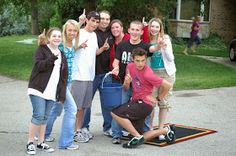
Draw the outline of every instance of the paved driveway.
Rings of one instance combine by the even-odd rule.
[[[191,90],[175,91],[174,96],[173,107],[170,112],[169,118],[169,122],[217,130],[219,132],[180,143],[179,143],[165,147],[160,147],[149,145],[143,145],[136,149],[124,149],[119,145],[113,145],[110,138],[103,136],[102,131],[102,120],[98,96],[97,93],[93,102],[91,127],[91,131],[95,134],[95,138],[88,143],[80,144],[80,149],[75,151],[69,151],[56,149],[55,153],[47,154],[51,156],[79,156],[121,156],[119,155],[130,156],[142,155],[151,156],[161,155],[172,156],[221,156],[223,155],[232,156],[236,155],[236,148],[235,150],[236,140],[235,138],[236,134],[236,103],[236,87],[232,87],[228,88],[222,88],[202,90]],[[26,155],[25,150],[25,146],[27,139],[28,124],[31,116],[31,104],[26,94],[27,82],[8,78],[0,76],[0,106],[1,111],[0,116],[0,155],[5,156],[9,156],[18,155],[16,156]],[[57,138],[60,130],[61,117],[55,123],[53,136]],[[36,155],[45,155],[45,152],[39,151]],[[56,147],[56,142],[50,144],[54,147]]]
[[[208,56],[199,55],[195,55],[195,56],[203,58],[209,60],[213,62],[219,63],[229,67],[233,67],[232,68],[236,69],[236,60],[235,62],[231,62],[227,56],[227,58],[223,57]]]

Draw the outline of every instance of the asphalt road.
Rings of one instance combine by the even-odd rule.
[[[175,91],[173,98],[173,107],[169,113],[168,122],[217,130],[219,132],[212,134],[190,140],[164,147],[159,147],[151,145],[143,145],[135,149],[124,149],[119,145],[113,145],[110,138],[107,137],[102,134],[102,119],[98,94],[96,94],[93,104],[92,113],[91,130],[96,137],[88,143],[80,143],[79,146],[80,146],[79,150],[71,151],[55,149],[57,150],[55,152],[47,155],[56,156],[64,155],[71,156],[111,156],[121,156],[119,155],[130,156],[142,155],[151,156],[157,155],[176,156],[220,156],[224,155],[231,156],[236,155],[236,148],[235,150],[236,140],[235,138],[236,134],[236,87],[232,87],[228,88],[221,88],[202,90],[191,90]],[[0,76],[0,106],[1,111],[0,116],[0,155],[3,156],[26,155],[25,149],[27,140],[28,124],[30,120],[32,108],[28,97],[26,94],[27,86],[27,82]],[[56,122],[53,131],[53,136],[57,138],[59,133],[61,121],[61,116]],[[45,155],[46,153],[38,150],[37,155]],[[56,142],[50,143],[53,147],[56,147]]]

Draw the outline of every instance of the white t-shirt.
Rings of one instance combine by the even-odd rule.
[[[76,51],[74,59],[73,64],[72,80],[87,81],[93,81],[93,80],[95,76],[95,65],[96,55],[96,51],[98,48],[97,36],[96,36],[95,32],[87,32],[86,30],[82,29],[80,31],[78,46],[79,45],[83,43],[87,40],[87,47],[85,48],[80,48],[80,49]]]

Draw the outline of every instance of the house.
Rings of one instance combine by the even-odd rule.
[[[177,37],[188,38],[190,37],[191,26],[192,22],[191,18],[197,15],[200,15],[202,19],[201,24],[201,29],[199,35],[200,37],[205,38],[209,36],[210,32],[212,32],[216,33],[221,36],[224,41],[228,42],[232,39],[234,34],[236,34],[236,1],[234,0],[177,0],[177,5],[175,9],[174,13],[170,19],[170,32],[174,33]]]

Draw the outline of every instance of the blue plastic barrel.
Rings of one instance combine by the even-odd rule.
[[[116,107],[122,104],[122,84],[118,83],[104,83],[105,78],[107,77],[109,73],[107,74],[106,74],[102,82],[101,89],[101,96],[100,94],[101,102],[102,102],[105,109],[111,110]]]

